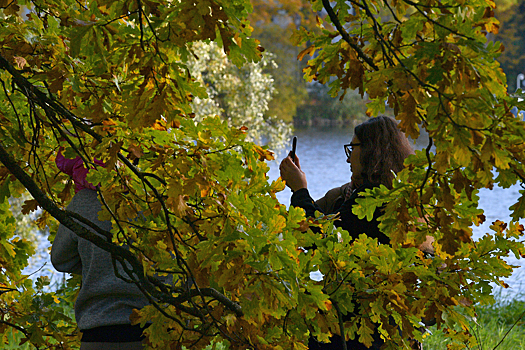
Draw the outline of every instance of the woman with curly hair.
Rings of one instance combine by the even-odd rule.
[[[325,196],[316,203],[308,193],[306,175],[301,169],[298,157],[295,155],[295,164],[289,155],[280,164],[281,177],[292,190],[291,206],[304,208],[307,216],[313,216],[317,209],[326,214],[339,213],[340,220],[335,223],[337,227],[341,227],[356,237],[365,231],[369,237],[378,238],[380,243],[389,244],[388,238],[380,232],[377,226],[377,219],[381,214],[380,210],[376,210],[373,221],[361,220],[351,211],[356,198],[367,189],[383,185],[391,189],[395,174],[402,170],[405,158],[414,153],[409,141],[399,129],[396,122],[391,118],[384,116],[378,116],[356,126],[354,130],[354,136],[350,144],[343,145],[352,174],[351,182],[328,192]]]
[[[361,196],[364,191],[382,185],[391,188],[394,177],[404,168],[404,160],[414,152],[407,138],[399,129],[396,122],[391,118],[384,116],[380,116],[370,119],[355,127],[352,142],[344,147],[352,175],[349,183],[331,190],[322,198],[316,202],[311,197],[307,188],[306,175],[301,169],[298,157],[292,159],[290,155],[281,162],[280,167],[281,177],[292,190],[291,206],[303,208],[308,216],[313,217],[316,210],[328,214],[339,213],[339,219],[333,224],[349,232],[352,237],[356,238],[363,233],[372,238],[376,238],[380,244],[389,244],[389,238],[379,230],[377,219],[382,215],[382,210],[378,207],[371,222],[365,218],[360,219],[352,212],[352,208],[356,203],[356,199]],[[319,343],[314,338],[310,338],[309,349],[327,350],[334,349],[342,349],[341,338],[337,336],[332,336],[330,343]],[[348,340],[347,349],[367,349],[364,345],[355,340]],[[383,342],[376,331],[371,349],[379,349]],[[419,248],[425,251],[433,251],[430,238]]]

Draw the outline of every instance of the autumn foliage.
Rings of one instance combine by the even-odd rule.
[[[76,277],[58,291],[45,291],[43,278],[34,283],[20,273],[32,252],[31,244],[14,236],[14,222],[7,199],[29,191],[33,197],[24,207],[25,214],[42,207],[38,225],[56,227],[58,221],[132,267],[129,276],[151,300],[151,305],[132,314],[133,323],[153,322],[146,332],[150,348],[201,348],[220,340],[232,349],[305,349],[309,335],[325,341],[335,332],[369,345],[376,328],[387,342],[385,349],[407,348],[409,338],[421,339],[420,322],[434,319],[452,338],[451,348],[463,348],[476,342],[466,326],[466,317],[475,315],[475,305],[492,302],[490,281],[498,283],[513,271],[502,257],[524,255],[523,228],[517,221],[525,216],[524,192],[512,209],[512,222],[496,221],[480,240],[472,240],[472,227],[485,219],[478,205],[478,190],[498,185],[505,188],[525,180],[525,127],[510,111],[513,106],[525,107],[506,93],[506,78],[495,59],[501,52],[500,44],[487,42],[487,35],[498,28],[491,0],[311,1],[311,10],[328,16],[318,16],[315,32],[300,28],[292,36],[296,44],[306,46],[299,58],[313,56],[304,72],[306,79],[330,84],[332,96],[352,88],[369,95],[368,114],[382,113],[388,103],[406,134],[416,138],[423,129],[430,135],[429,147],[406,160],[406,168],[396,179],[392,189],[376,188],[353,210],[361,216],[371,216],[377,206],[385,206],[380,228],[390,237],[392,245],[381,245],[364,235],[352,242],[347,232],[334,228],[332,217],[305,218],[303,210],[282,206],[274,195],[285,187],[281,181],[268,182],[266,161],[274,156],[265,148],[245,140],[245,127],[232,127],[215,115],[195,123],[192,99],[206,97],[206,90],[187,67],[193,41],[215,41],[236,65],[260,60],[265,50],[251,37],[252,25],[246,19],[253,8],[248,0],[144,1],[0,0],[1,15],[0,32],[0,201],[0,332],[3,342],[12,331],[37,348],[78,348],[79,331],[64,307],[73,299],[79,282]],[[66,157],[80,156],[89,167],[97,158],[107,165],[91,170],[87,179],[96,184],[104,209],[99,216],[114,223],[111,232],[90,232],[63,209],[74,193],[71,180],[57,169],[53,160],[61,146]],[[434,256],[425,255],[416,248],[429,235],[436,239]],[[325,277],[320,282],[310,279],[310,272],[320,270]],[[348,322],[339,322],[342,314],[353,314]]]

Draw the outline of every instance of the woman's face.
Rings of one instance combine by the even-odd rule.
[[[362,180],[361,175],[363,168],[360,160],[361,146],[357,145],[357,146],[352,147],[352,151],[350,157],[347,158],[347,163],[349,163],[352,174],[352,181],[357,184],[361,184]],[[357,136],[354,136],[350,144],[359,144],[361,143]]]

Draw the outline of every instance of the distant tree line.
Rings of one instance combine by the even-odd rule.
[[[514,3],[511,1],[496,1],[497,5],[495,15],[500,21],[500,26],[498,34],[496,34],[495,39],[504,45],[504,50],[498,60],[507,76],[508,88],[509,92],[514,92],[517,87],[517,76],[520,74],[525,74],[525,2],[523,1],[518,1]],[[523,90],[525,81],[521,85]]]
[[[296,127],[309,126],[346,126],[351,127],[365,118],[367,97],[352,91],[347,92],[341,101],[339,95],[335,97],[328,95],[328,87],[318,83],[307,83],[303,78],[302,70],[306,67],[309,58],[307,54],[300,62],[295,58],[307,47],[294,46],[292,35],[294,29],[301,27],[311,30],[317,31],[315,13],[309,10],[308,0],[268,0],[251,0],[254,10],[251,16],[251,22],[256,24],[253,36],[259,40],[264,48],[275,54],[276,66],[267,67],[267,71],[273,76],[276,92],[270,101],[268,114],[273,115],[287,122],[293,122]],[[498,60],[507,76],[508,90],[513,93],[516,89],[516,77],[521,73],[525,73],[525,38],[523,25],[525,21],[525,2],[514,0],[496,0],[495,16],[500,22],[499,33],[493,37],[504,44],[504,50]],[[326,13],[320,12],[316,15],[322,19],[326,18]]]

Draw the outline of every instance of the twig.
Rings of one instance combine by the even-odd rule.
[[[366,63],[376,71],[380,70],[375,64],[372,59],[365,54],[358,45],[354,44],[348,34],[344,29],[341,24],[338,18],[330,4],[329,0],[322,0],[323,6],[327,12],[332,22],[335,26],[342,37],[357,53],[359,57],[363,59]]]
[[[13,288],[4,287],[0,286],[0,295],[13,291],[17,291],[17,289]],[[35,273],[38,272],[37,270]]]
[[[443,25],[429,17],[426,13],[420,9],[419,4],[416,3],[410,0],[401,0],[404,2],[412,6],[417,9],[417,11],[421,13],[427,20],[433,23],[433,24],[443,28],[454,34],[465,38],[470,40],[474,40],[474,38],[469,37],[458,32],[448,27]],[[434,7],[429,7],[432,8]]]
[[[332,300],[332,304],[334,307],[337,313],[338,317],[340,331],[341,335],[342,347],[343,350],[347,350],[346,338],[345,336],[344,325],[343,316],[339,307],[338,303],[334,300]]]
[[[16,329],[17,330],[21,332],[28,338],[30,337],[30,333],[28,332],[23,328],[19,326],[9,322],[8,321],[0,320],[0,323],[11,327]]]
[[[505,334],[503,337],[493,349],[494,350],[500,346],[504,340],[508,335],[511,331],[517,324],[525,315],[525,311],[523,311],[519,318],[518,318],[510,328]]]
[[[145,51],[144,40],[144,30],[142,16],[143,14],[141,1],[139,0],[137,0],[138,12],[139,19],[140,35],[140,42],[142,50]]]
[[[23,125],[19,116],[16,108],[8,93],[7,89],[3,80],[1,78],[0,81],[3,87],[4,93],[10,104],[14,112],[19,125],[19,133],[26,143],[30,142],[26,139],[23,127]]]
[[[0,9],[6,9],[12,5],[12,4],[16,2],[16,0],[12,0],[11,2],[4,6],[0,6]]]
[[[428,163],[428,167],[425,176],[422,183],[420,187],[420,196],[422,199],[423,195],[423,191],[432,171],[432,161],[430,153],[433,144],[433,140],[430,136],[429,141],[429,142],[425,150],[425,152],[427,159]],[[428,225],[429,223],[426,215],[424,215],[425,213],[424,207],[422,202],[420,202],[420,206],[421,212],[423,218],[427,224]]]

